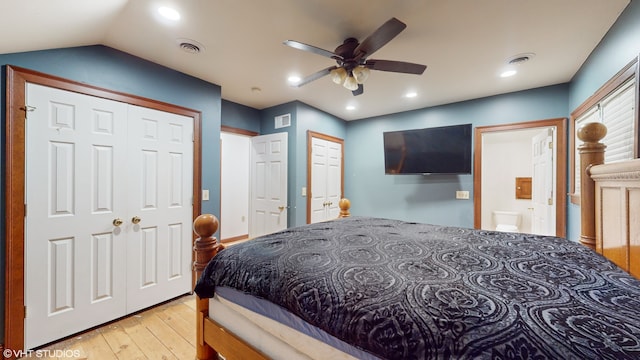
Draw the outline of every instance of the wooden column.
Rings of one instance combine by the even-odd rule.
[[[199,278],[208,263],[218,252],[224,248],[213,235],[218,230],[219,224],[218,220],[214,215],[208,214],[202,214],[195,219],[193,226],[194,232],[199,236],[194,243],[195,260],[193,266],[196,278]],[[218,358],[217,353],[209,346],[204,342],[204,319],[208,316],[209,304],[209,299],[196,296],[196,316],[197,326],[196,341],[196,358],[199,360]]]
[[[595,214],[595,183],[590,175],[590,168],[594,165],[604,164],[604,153],[606,146],[599,141],[604,138],[607,132],[606,126],[601,123],[588,123],[581,126],[577,131],[578,138],[584,142],[578,149],[580,156],[580,172],[581,178],[580,182],[581,214],[581,229],[580,242],[584,245],[594,250],[596,245]]]

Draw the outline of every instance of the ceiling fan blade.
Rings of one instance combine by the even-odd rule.
[[[353,96],[357,96],[363,94],[363,86],[362,84],[358,84],[358,88],[357,89],[352,91]]]
[[[368,37],[358,45],[354,51],[354,54],[357,59],[363,59],[372,54],[390,41],[406,28],[406,24],[402,22],[394,17],[389,20],[376,30]]]
[[[420,75],[424,72],[427,66],[425,65],[406,62],[399,61],[381,60],[375,60],[371,59],[366,61],[365,66],[370,69],[382,71],[395,72]]]
[[[295,84],[295,86],[300,87],[318,79],[327,75],[329,75],[332,70],[337,68],[337,66],[332,66],[325,69],[321,70],[306,77],[299,82],[299,83]]]
[[[283,42],[283,44],[293,48],[314,53],[319,55],[338,60],[338,59],[342,60],[342,57],[330,51],[322,49],[317,47],[292,40],[288,40]]]

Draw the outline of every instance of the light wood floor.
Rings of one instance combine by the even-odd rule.
[[[95,359],[100,360],[107,359],[195,359],[195,295],[187,295],[142,312],[50,345],[40,349],[46,354],[59,357],[39,357],[43,359]]]

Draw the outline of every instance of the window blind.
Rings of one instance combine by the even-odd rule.
[[[635,122],[635,78],[632,78],[609,94],[587,111],[575,120],[575,130],[579,129],[581,125],[592,122],[602,122],[607,128],[607,134],[602,141],[607,146],[605,152],[605,162],[608,163],[635,158],[634,148]],[[578,148],[583,142],[577,138],[577,131],[575,135],[574,174],[574,194],[580,194],[580,159]]]
[[[603,141],[607,146],[605,153],[605,163],[634,159],[634,139],[635,129],[634,118],[635,80],[630,80],[602,101],[601,112],[602,114],[601,118],[603,123],[607,128],[607,134]]]

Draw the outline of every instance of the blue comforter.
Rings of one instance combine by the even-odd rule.
[[[640,359],[640,282],[601,256],[582,245],[558,238],[447,227],[374,218],[353,217],[293,228],[230,247],[221,252],[208,264],[195,289],[200,297],[212,297],[216,286],[230,287],[277,304],[317,327],[346,342],[382,358],[401,359]]]

